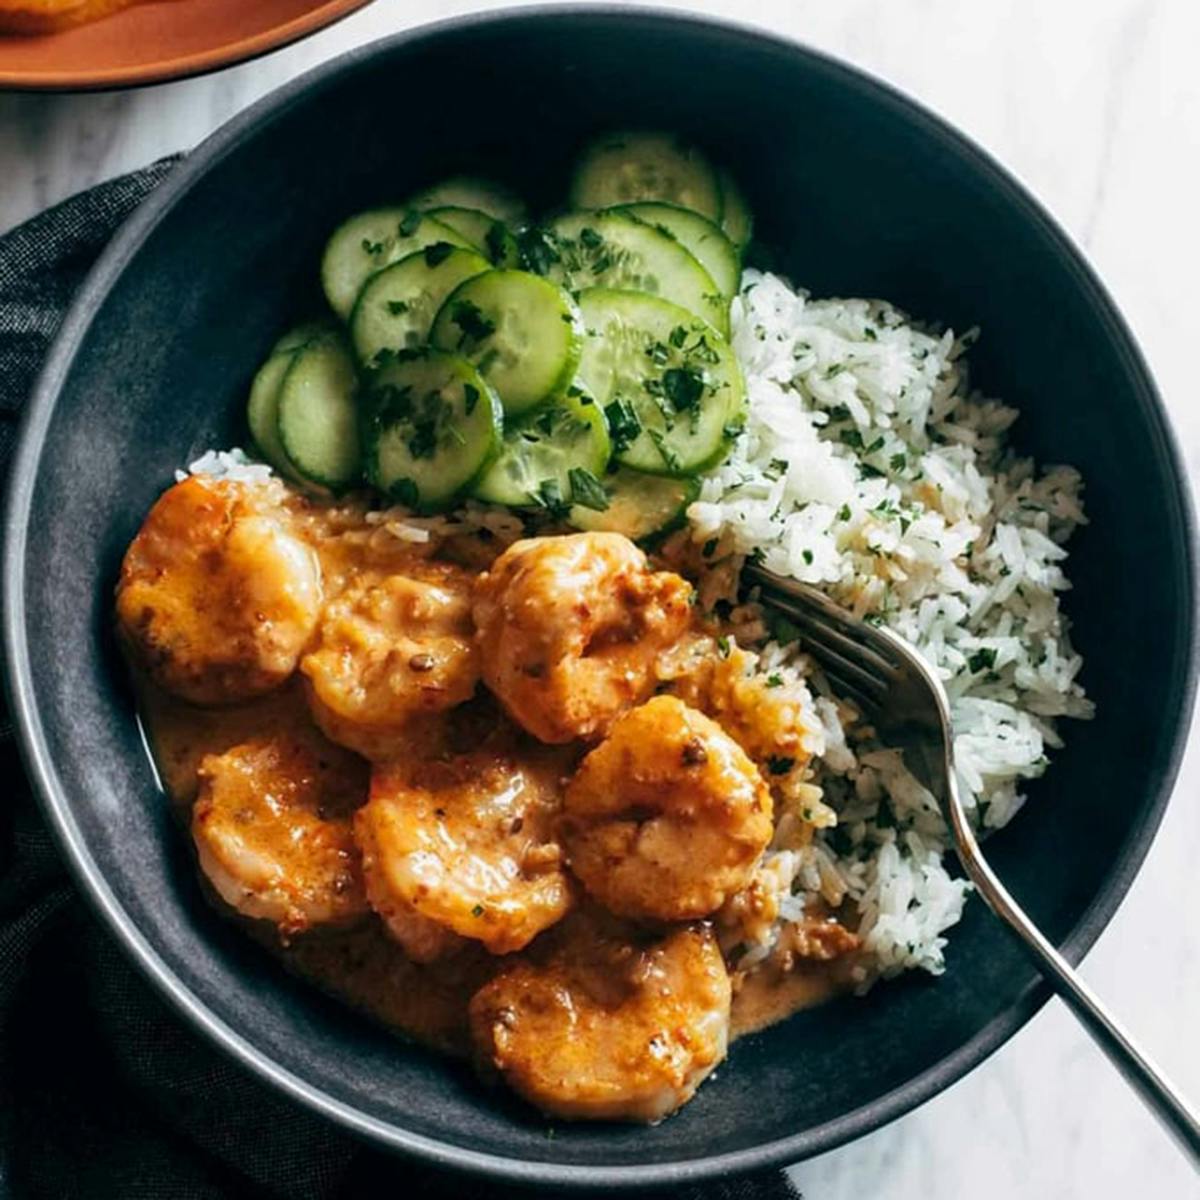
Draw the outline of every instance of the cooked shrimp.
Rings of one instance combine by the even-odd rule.
[[[658,657],[687,627],[691,618],[691,586],[676,574],[650,571],[644,554],[623,536],[606,532],[523,540],[512,545],[476,584],[474,609],[485,681],[516,721],[545,743],[561,743],[602,734],[620,713],[642,701],[654,690]]]
[[[495,955],[518,950],[565,914],[573,897],[552,828],[560,806],[562,756],[514,739],[502,739],[500,744],[432,759],[404,760],[374,767],[369,802],[356,816],[355,832],[363,853],[368,898],[398,940],[417,961],[431,961],[456,949],[464,937],[477,940]]]
[[[171,487],[154,505],[125,555],[117,591],[117,611],[121,632],[135,658],[161,687],[196,704],[228,704],[268,692],[290,677],[315,627],[321,605],[321,577],[315,553],[291,530],[279,483],[252,484],[193,476]]]
[[[743,750],[711,719],[670,696],[659,696],[616,720],[607,739],[588,754],[566,790],[561,828],[572,869],[595,898],[612,912],[635,918],[674,920],[699,918],[717,910],[728,896],[746,885],[772,834],[772,801],[768,787]]]
[[[375,760],[393,757],[405,749],[405,729],[414,718],[442,711],[470,699],[480,676],[470,607],[470,575],[455,565],[413,558],[401,572],[367,571],[327,605],[321,620],[317,645],[301,662],[314,719],[328,737]]]
[[[345,923],[368,912],[359,859],[351,828],[352,811],[365,800],[368,785],[365,764],[335,747],[317,741],[316,734],[307,738],[283,736],[250,740],[220,755],[208,755],[199,767],[200,791],[193,810],[192,832],[202,869],[221,897],[244,916],[271,921],[286,935],[317,925]]]
[[[591,914],[574,916],[477,992],[469,1005],[472,1037],[481,1068],[498,1071],[510,1086],[542,1110],[567,1118],[658,1121],[686,1102],[726,1054],[732,987],[712,931],[698,924],[652,935]]]

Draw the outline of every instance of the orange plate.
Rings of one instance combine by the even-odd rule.
[[[163,0],[135,5],[108,17],[54,34],[25,36],[0,34],[0,88],[85,90],[150,83],[197,74],[248,59],[309,35],[368,3],[370,0]]]

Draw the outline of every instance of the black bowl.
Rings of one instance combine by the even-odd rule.
[[[1041,460],[1073,462],[1085,473],[1090,522],[1073,544],[1071,612],[1097,719],[1066,728],[1067,744],[1017,822],[988,845],[1002,877],[1069,958],[1078,960],[1110,918],[1148,848],[1174,777],[1194,690],[1193,534],[1183,471],[1150,375],[1113,303],[1072,244],[1018,183],[962,136],[888,87],[800,46],[724,24],[622,8],[577,8],[472,17],[388,39],[322,67],[240,115],[197,151],[129,222],[90,277],[61,332],[31,406],[8,500],[5,635],[13,698],[32,775],[80,884],[145,973],[216,1042],[299,1100],[384,1144],[466,1171],[542,1183],[646,1186],[795,1161],[868,1131],[937,1093],[993,1051],[1046,999],[1020,952],[977,901],[954,934],[943,979],[913,977],[799,1016],[735,1046],[728,1063],[682,1113],[656,1128],[548,1125],[514,1101],[479,1088],[466,1071],[404,1044],[292,980],[206,908],[150,770],[122,672],[108,642],[112,583],[123,548],[174,469],[204,449],[245,439],[239,416],[249,377],[285,321],[310,296],[319,247],[340,216],[460,169],[505,178],[540,205],[560,202],[570,156],[589,133],[624,125],[661,126],[693,136],[736,171],[783,270],[818,294],[884,295],[916,315],[985,331],[972,359],[977,384],[1021,408],[1015,443]]]

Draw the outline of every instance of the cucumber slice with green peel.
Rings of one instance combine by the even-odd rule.
[[[728,326],[728,302],[709,273],[675,238],[621,211],[568,213],[553,220],[549,227],[555,259],[548,267],[547,276],[573,292],[595,287],[643,291],[687,308],[724,332]]]
[[[724,204],[721,227],[725,234],[740,250],[744,250],[751,238],[753,227],[753,218],[743,193],[730,173],[722,169],[719,174]]]
[[[578,301],[587,333],[578,374],[580,382],[602,406],[608,419],[616,461],[638,470],[673,476],[695,475],[722,460],[744,422],[745,386],[731,346],[718,331],[684,308],[644,293],[598,288],[582,292]]]
[[[372,276],[364,285],[349,318],[350,336],[360,362],[367,367],[377,366],[387,355],[420,347],[428,341],[431,326],[445,299],[465,280],[489,270],[489,263],[480,253],[441,242],[432,244],[404,258]]]
[[[492,266],[499,268],[517,267],[519,260],[518,244],[513,234],[503,222],[481,210],[455,206],[446,206],[429,210],[430,216],[453,229],[468,241],[474,248],[487,257]]]
[[[372,374],[363,403],[363,423],[367,480],[406,506],[423,512],[444,509],[473,484],[490,465],[499,451],[503,412],[495,392],[468,361],[456,355],[429,349],[392,360]]]
[[[317,320],[298,325],[280,337],[271,350],[271,355],[288,354],[302,348],[316,339],[333,333],[336,329],[329,321]]]
[[[663,202],[646,202],[621,207],[613,211],[626,213],[672,236],[700,262],[724,296],[731,298],[737,293],[741,272],[740,256],[737,247],[714,223],[692,210]]]
[[[286,458],[303,479],[336,491],[351,486],[361,480],[361,458],[356,397],[358,386],[357,372],[351,352],[340,337],[330,336],[312,342],[294,353],[280,385],[277,414],[278,439]]]
[[[609,504],[603,510],[574,504],[568,518],[571,525],[583,531],[620,533],[636,542],[665,535],[684,523],[688,506],[700,495],[700,481],[696,478],[673,478],[618,468],[615,473],[605,476],[602,481]]]
[[[446,299],[433,324],[430,339],[437,348],[458,353],[469,360],[497,391],[506,413],[513,416],[528,411],[564,389],[572,382],[582,351],[583,333],[578,310],[571,298],[561,287],[543,277],[518,270],[495,270],[465,281]]]
[[[470,249],[468,240],[451,228],[410,207],[392,207],[366,211],[351,217],[335,230],[325,247],[321,267],[321,279],[324,292],[333,311],[341,318],[347,318],[364,284],[373,274],[408,255],[440,241]]]
[[[523,201],[511,190],[497,183],[467,176],[458,176],[443,181],[412,196],[407,203],[410,207],[425,210],[449,206],[476,209],[506,223],[519,224],[526,219],[527,211]]]
[[[273,354],[261,365],[251,385],[247,406],[247,420],[253,441],[263,459],[281,474],[293,479],[296,473],[283,448],[278,431],[278,410],[280,393],[283,380],[292,364],[296,347],[291,350]]]
[[[716,172],[703,154],[673,135],[650,132],[624,132],[600,137],[588,147],[577,166],[570,189],[571,203],[580,208],[602,208],[643,201],[663,201],[691,209],[719,224],[723,214],[722,193]]]
[[[611,445],[606,421],[598,405],[578,389],[573,389],[580,394],[567,396],[505,426],[500,455],[473,487],[473,494],[484,502],[513,506],[539,506],[557,509],[575,502],[604,504],[605,499],[600,482],[611,455]]]

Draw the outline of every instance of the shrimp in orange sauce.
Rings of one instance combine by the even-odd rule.
[[[406,749],[406,729],[414,719],[445,711],[471,698],[480,676],[470,606],[471,576],[462,567],[413,557],[399,569],[384,571],[368,568],[327,604],[320,622],[317,644],[300,662],[314,719],[328,737],[374,760],[391,758]]]
[[[199,768],[199,794],[193,809],[192,832],[202,870],[221,897],[244,916],[274,922],[285,936],[319,925],[344,924],[368,913],[358,852],[351,829],[351,815],[367,796],[366,765],[338,748],[324,743],[315,733],[307,738],[284,736],[254,739],[203,759]]]
[[[476,583],[474,610],[484,680],[517,722],[545,743],[562,743],[601,736],[619,714],[646,699],[655,689],[659,656],[684,632],[691,620],[691,586],[675,573],[651,571],[644,554],[625,537],[607,532],[527,539],[513,544]]]
[[[498,1072],[513,1089],[546,1112],[573,1119],[658,1121],[685,1103],[726,1054],[732,987],[713,932],[701,925],[680,926],[665,933],[651,933],[624,925],[598,912],[575,914],[486,984],[471,999],[469,1015],[476,1056],[483,1070]]]
[[[317,624],[322,598],[320,567],[312,549],[295,533],[282,501],[286,493],[279,481],[248,483],[193,476],[173,486],[155,503],[125,556],[117,589],[116,606],[121,635],[135,661],[164,689],[197,705],[223,705],[249,699],[275,689],[291,675]]]
[[[684,920],[708,916],[747,883],[773,832],[771,795],[756,767],[737,744],[711,718],[664,694],[617,719],[607,739],[588,754],[566,790],[561,828],[571,867],[591,895],[611,911],[629,917],[657,920]]]
[[[502,731],[482,747],[437,757],[413,758],[374,767],[369,802],[355,818],[355,833],[363,852],[367,894],[394,936],[417,961],[431,961],[455,950],[464,938],[475,939],[496,955],[519,950],[567,912],[573,897],[553,828],[559,809],[564,760],[561,753],[534,746]]]

